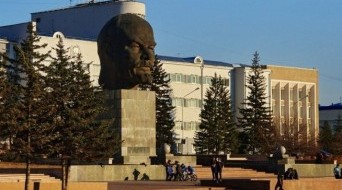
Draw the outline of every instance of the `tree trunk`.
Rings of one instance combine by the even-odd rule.
[[[62,166],[62,190],[67,190],[68,188],[68,179],[70,168],[71,163],[70,159],[65,157],[66,156],[62,156],[61,164]]]
[[[26,168],[25,183],[25,190],[29,190],[30,173],[30,165],[31,161],[29,157],[29,155],[27,155],[26,160]]]
[[[68,181],[70,170],[71,163],[70,159],[67,159],[65,167],[66,172],[65,170],[66,174],[65,172],[66,175],[65,180],[65,189],[63,190],[68,190]]]
[[[63,155],[62,154],[61,162],[62,176],[62,190],[66,190],[66,179],[65,181],[66,177],[65,163],[65,159]]]
[[[30,171],[31,157],[31,139],[30,132],[28,132],[27,139],[27,147],[26,162],[26,166],[25,183],[25,190],[29,190],[30,175]]]

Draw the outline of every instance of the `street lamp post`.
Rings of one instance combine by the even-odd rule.
[[[201,103],[200,106],[201,104],[201,109],[203,109],[203,73],[204,65],[202,61],[200,68],[201,68],[201,82],[200,80],[201,84]]]
[[[197,88],[188,93],[182,97],[182,120],[181,124],[182,122],[182,129],[181,127],[182,133],[182,137],[181,144],[185,144],[184,133],[184,111],[185,101],[185,97],[186,97],[196,91],[200,89],[198,86]],[[182,150],[184,146],[185,145],[182,145]],[[183,154],[183,149],[182,152]]]

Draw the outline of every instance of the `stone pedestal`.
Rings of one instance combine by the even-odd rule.
[[[283,158],[279,160],[278,159],[278,164],[295,164],[295,157],[290,157],[287,155],[283,155]]]
[[[156,129],[155,122],[156,124],[155,103],[155,93],[151,91],[125,90],[113,90],[111,91],[107,91],[107,104],[110,108],[110,112],[115,121],[115,127],[120,129],[121,140],[123,140],[119,157],[115,158],[114,162],[118,163],[118,159],[121,164],[139,164],[143,163],[150,164],[150,157],[156,156]]]

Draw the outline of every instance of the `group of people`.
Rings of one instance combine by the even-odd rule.
[[[171,160],[169,160],[165,163],[166,175],[166,180],[169,181],[184,181],[189,179],[192,180],[196,181],[197,177],[192,166],[186,166],[182,163],[179,163],[179,161],[175,161],[174,163],[171,163]],[[222,181],[222,172],[224,165],[220,157],[213,157],[210,164],[212,174],[212,178],[214,182],[218,183]]]
[[[169,160],[165,163],[166,173],[166,180],[169,181],[173,181],[171,180],[178,181],[185,181],[188,176],[190,176],[194,175],[194,171],[193,167],[189,166],[186,166],[182,163],[181,165],[178,160],[173,163],[171,163],[171,160]],[[197,178],[196,179],[197,181]]]
[[[211,168],[213,181],[216,181],[214,182],[218,183],[222,181],[222,170],[224,166],[224,164],[221,159],[220,157],[213,157],[211,161]]]

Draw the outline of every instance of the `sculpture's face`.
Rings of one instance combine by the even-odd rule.
[[[123,52],[124,53],[120,54],[121,64],[127,67],[125,70],[127,69],[129,77],[132,82],[141,84],[152,83],[152,78],[151,71],[155,60],[155,56],[154,51],[155,44],[152,31],[141,29],[143,30],[137,30],[136,33],[131,34],[127,39],[127,41],[122,48]]]
[[[132,89],[136,88],[138,84],[147,84],[152,82],[152,76],[151,72],[155,59],[154,48],[156,44],[154,40],[152,27],[144,19],[132,14],[126,14],[115,17],[106,24],[100,33],[98,39],[98,51],[101,63],[100,84],[106,89]]]

